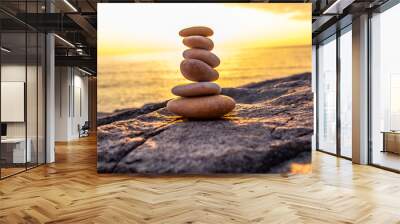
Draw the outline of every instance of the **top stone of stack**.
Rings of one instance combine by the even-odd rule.
[[[207,27],[201,26],[195,26],[191,27],[184,29],[179,32],[179,35],[183,37],[194,36],[201,36],[205,37],[212,36],[213,34],[213,30]]]

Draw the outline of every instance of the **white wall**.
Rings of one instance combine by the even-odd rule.
[[[75,68],[69,67],[56,67],[56,76],[55,107],[55,141],[68,141],[79,138],[78,125],[82,126],[85,121],[88,121],[88,78],[81,72]]]
[[[45,148],[44,139],[44,126],[45,124],[43,111],[44,109],[44,92],[43,73],[41,73],[41,67],[34,66],[22,64],[12,63],[14,64],[2,64],[1,69],[1,82],[24,82],[26,86],[26,108],[25,105],[21,108],[21,112],[26,114],[26,120],[19,122],[5,122],[7,125],[7,138],[25,138],[26,135],[29,140],[29,142],[32,153],[31,154],[33,159],[30,161],[36,162],[37,157],[39,159],[38,163],[44,163],[44,146]],[[10,110],[12,108],[1,108],[2,111]],[[21,90],[21,94],[24,94],[24,90]],[[3,98],[8,96],[2,96]]]
[[[69,102],[68,104],[69,99],[68,90],[70,82],[69,71],[67,67],[56,67],[55,70],[55,141],[68,141],[69,126],[68,122],[69,112]]]
[[[1,81],[1,108],[4,108],[4,110],[1,110],[1,122],[24,122],[25,120],[24,116],[25,106],[25,82],[9,82]],[[35,107],[36,109],[36,104]]]
[[[72,96],[74,100],[74,108],[72,108],[73,119],[71,120],[72,130],[72,135],[76,137],[79,135],[77,126],[79,125],[82,126],[88,119],[88,78],[81,75],[83,73],[78,73],[78,75],[76,75],[77,70],[75,70],[74,81],[73,83],[74,87],[74,96]]]
[[[3,64],[1,67],[1,81],[11,81],[26,82],[25,78],[26,72],[25,68],[26,70],[25,64],[21,65],[17,64]],[[7,122],[7,133],[8,137],[25,137],[25,122]],[[36,97],[36,89],[35,92],[28,92],[27,95],[29,97]],[[28,73],[32,72],[36,68],[32,66],[28,66],[27,68]],[[2,110],[6,110],[8,108],[1,108]],[[28,117],[28,120],[31,121],[30,117]],[[26,99],[30,102],[31,100]],[[29,125],[29,127],[31,126],[33,125]]]
[[[12,64],[14,65],[9,64],[11,65],[2,65],[1,68],[1,81],[18,81],[25,82],[25,63],[24,65]],[[10,122],[12,123],[7,123],[7,137],[25,137],[25,123],[23,122]],[[6,108],[1,108],[1,110],[6,110]]]

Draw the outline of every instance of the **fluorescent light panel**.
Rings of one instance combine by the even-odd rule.
[[[78,12],[78,10],[67,0],[63,0],[65,4],[69,6],[74,12]]]
[[[326,9],[323,13],[324,14],[333,13],[331,12],[334,8],[335,10],[338,4],[339,4],[340,0],[336,0],[333,4]]]
[[[73,48],[75,48],[75,45],[74,45],[70,42],[60,36],[56,34],[53,35],[58,38],[58,39],[62,41],[66,44]]]
[[[325,10],[324,11],[322,14],[342,14],[344,9],[346,8],[354,2],[356,0],[337,0]]]
[[[84,73],[88,75],[93,75],[93,74],[89,72],[78,67],[78,71],[79,70]]]
[[[7,53],[10,53],[12,51],[6,48],[2,47],[0,48],[2,52],[3,51]]]

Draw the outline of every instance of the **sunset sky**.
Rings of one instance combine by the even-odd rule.
[[[311,4],[284,4],[256,3],[200,4],[157,4],[151,3],[129,4],[115,4],[99,3],[98,8],[98,47],[100,56],[127,55],[142,52],[148,52],[168,50],[182,50],[182,38],[177,34],[182,28],[199,25],[211,27],[214,31],[214,35],[210,38],[214,41],[216,49],[233,48],[245,48],[311,45]]]

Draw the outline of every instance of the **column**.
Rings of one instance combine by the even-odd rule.
[[[368,88],[368,17],[367,13],[353,19],[352,52],[352,65],[353,63],[352,71],[353,75],[352,80],[352,93],[353,97],[352,102],[352,145],[353,149],[352,154],[352,159],[354,163],[361,164],[368,164]]]

